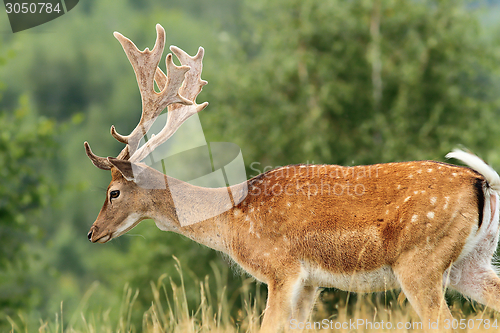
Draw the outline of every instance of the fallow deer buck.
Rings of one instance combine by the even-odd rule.
[[[472,153],[456,150],[446,156],[460,160],[471,168],[430,161],[405,162],[348,167],[332,165],[299,165],[283,167],[264,173],[241,184],[222,188],[203,188],[176,180],[141,163],[148,154],[170,137],[187,118],[205,108],[208,103],[196,104],[196,98],[206,81],[201,80],[203,49],[193,58],[177,47],[170,47],[183,65],[175,66],[170,53],[166,58],[168,77],[158,68],[165,41],[164,29],[157,24],[157,39],[153,50],[139,51],[133,43],[119,33],[115,33],[134,69],[142,99],[142,118],[129,136],[120,135],[111,127],[112,136],[126,145],[117,158],[95,156],[85,141],[86,153],[96,167],[111,171],[112,179],[108,187],[106,200],[88,235],[90,241],[104,243],[129,231],[144,219],[153,219],[161,230],[175,232],[228,255],[252,276],[268,285],[268,298],[261,331],[274,332],[289,328],[291,319],[304,323],[310,313],[318,287],[331,287],[354,292],[373,292],[400,288],[424,323],[451,320],[451,314],[444,300],[444,288],[451,288],[500,312],[500,280],[491,261],[498,244],[500,178],[494,170]],[[225,208],[223,213],[194,224],[183,225],[179,222],[171,192],[172,185],[186,193],[179,200],[191,207],[190,215],[195,219],[200,212],[215,210],[202,198],[218,198],[229,191],[241,197],[238,204]],[[139,141],[165,107],[168,107],[168,120],[162,131],[139,148]],[[154,80],[161,91],[154,91]],[[249,194],[243,197],[246,186]]]

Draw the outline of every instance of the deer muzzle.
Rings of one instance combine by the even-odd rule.
[[[94,225],[95,226],[92,226],[87,236],[89,241],[90,241],[93,243],[97,242],[101,243],[105,243],[111,239],[111,236],[108,234],[101,235],[103,234],[98,232],[98,228]]]

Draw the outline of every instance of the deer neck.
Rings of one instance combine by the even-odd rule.
[[[245,188],[246,182],[226,188],[208,188],[195,186],[167,176],[168,188],[162,191],[164,205],[155,205],[154,213],[151,217],[155,222],[158,228],[165,231],[172,231],[185,236],[199,243],[216,250],[226,253],[228,253],[228,248],[227,243],[229,235],[229,225],[235,201],[240,203],[242,195],[246,194]]]

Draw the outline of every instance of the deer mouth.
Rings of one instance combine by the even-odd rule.
[[[95,242],[101,243],[103,244],[111,240],[111,236],[110,235],[106,235],[94,241]]]
[[[108,242],[112,238],[110,234],[107,234],[97,238],[95,234],[95,230],[93,226],[89,232],[87,236],[88,236],[88,240],[94,243],[98,242],[99,243],[104,243]]]

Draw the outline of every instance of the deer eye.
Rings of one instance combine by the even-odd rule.
[[[110,192],[110,199],[113,199],[119,197],[120,193],[120,191],[118,190],[114,190]]]

